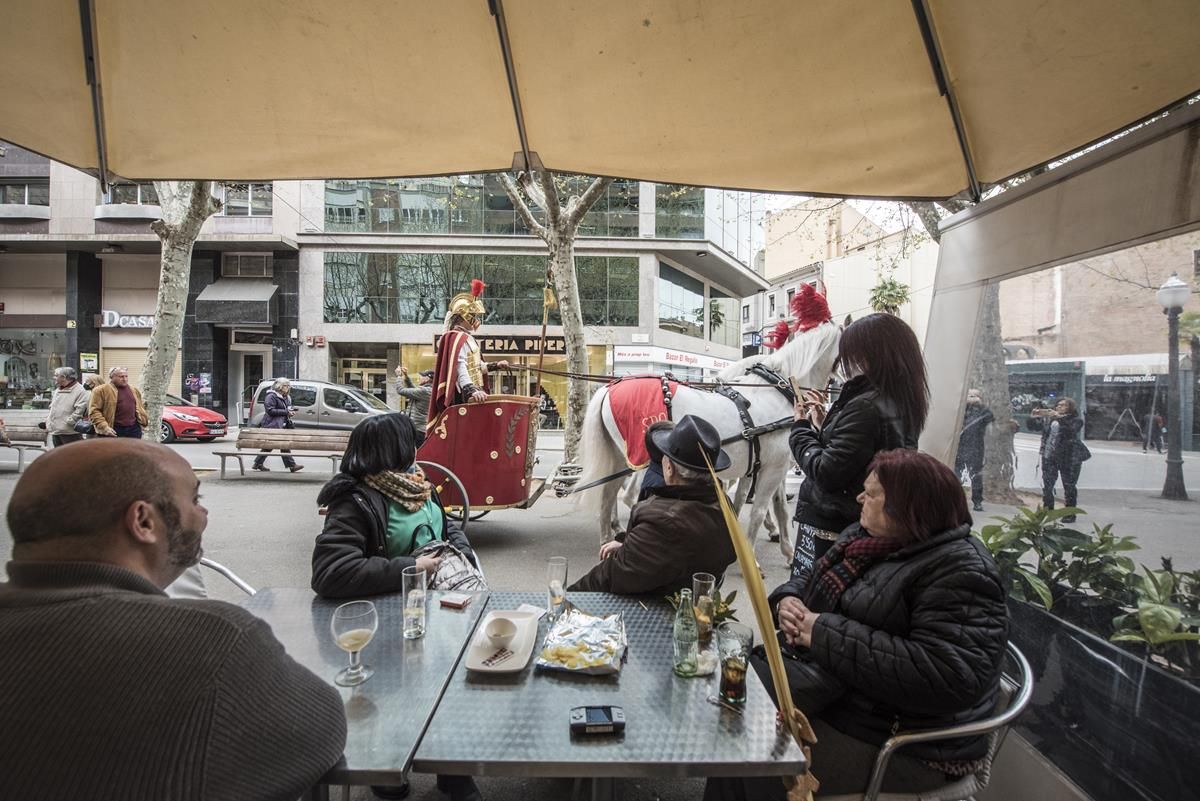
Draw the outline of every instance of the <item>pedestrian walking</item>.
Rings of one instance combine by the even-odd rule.
[[[1080,438],[1083,427],[1083,421],[1078,412],[1078,406],[1072,398],[1061,398],[1053,410],[1039,409],[1033,411],[1033,417],[1041,418],[1042,430],[1039,453],[1043,482],[1043,508],[1055,509],[1055,487],[1061,476],[1064,493],[1064,501],[1067,507],[1076,507],[1078,502],[1077,484],[1083,461],[1091,458],[1090,451]],[[1072,523],[1076,521],[1075,514],[1062,517],[1062,523]]]
[[[141,439],[144,427],[149,424],[141,393],[137,388],[129,386],[127,367],[118,366],[110,369],[108,382],[100,384],[93,389],[89,404],[88,414],[97,435]]]
[[[995,419],[992,411],[984,405],[981,392],[977,389],[970,389],[967,394],[967,400],[955,466],[955,473],[960,476],[967,470],[971,487],[973,511],[983,511],[983,483],[982,476],[985,447],[984,437],[987,427]]]
[[[1153,414],[1146,414],[1143,419],[1143,453],[1147,452],[1149,447],[1153,446],[1158,453],[1163,453],[1163,443],[1164,423],[1161,415]]]
[[[260,424],[262,428],[278,429],[295,428],[292,419],[294,411],[290,404],[290,381],[284,377],[275,381],[271,389],[267,391],[264,400],[265,412]],[[286,468],[293,473],[304,469],[289,455],[290,449],[280,449],[281,456]],[[265,465],[266,454],[272,453],[272,449],[263,449],[252,465],[253,470],[265,472],[271,471]]]
[[[76,370],[69,367],[59,367],[54,370],[54,379],[56,383],[46,421],[39,425],[51,436],[52,446],[57,447],[81,440],[84,435],[76,430],[76,424],[88,417],[89,393],[77,380]]]
[[[407,412],[414,424],[417,434],[416,445],[419,449],[425,438],[425,432],[432,389],[434,370],[423,370],[418,375],[418,383],[415,387],[406,368],[402,365],[396,368],[396,374],[398,378],[396,386],[397,393],[408,402]]]

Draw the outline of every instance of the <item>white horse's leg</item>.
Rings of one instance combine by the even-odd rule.
[[[618,515],[617,502],[623,483],[615,479],[602,486],[601,507],[602,511],[599,521],[600,543],[604,544],[612,540],[621,529]]]
[[[786,495],[786,483],[781,483],[773,497],[772,504],[778,527],[780,548],[783,555],[789,562],[792,557],[794,548],[790,536],[790,523]]]

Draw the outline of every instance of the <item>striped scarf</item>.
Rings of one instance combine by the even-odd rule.
[[[415,512],[422,508],[431,496],[432,485],[426,480],[423,471],[418,467],[414,467],[412,472],[394,471],[385,471],[366,476],[363,480],[369,486],[375,489],[410,512]]]
[[[838,541],[818,560],[807,588],[804,600],[805,606],[816,612],[826,612],[835,610],[841,596],[869,567],[904,547],[908,543],[894,538],[873,537],[859,527],[848,539]]]

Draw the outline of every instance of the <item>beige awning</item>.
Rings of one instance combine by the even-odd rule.
[[[969,188],[971,172],[986,185],[1080,148],[1200,90],[1200,9],[1194,0],[1083,0],[1079,2],[927,0],[926,29],[911,0],[508,0],[503,6],[529,149],[550,169],[690,184],[856,196],[945,198]],[[126,178],[286,179],[428,175],[508,169],[521,145],[498,29],[487,0],[398,1],[394,0],[209,0],[203,3],[105,0],[92,4],[108,170]],[[100,164],[77,0],[7,3],[0,32],[0,138],[91,171]]]

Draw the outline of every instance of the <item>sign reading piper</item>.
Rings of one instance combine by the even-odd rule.
[[[536,336],[476,336],[475,338],[484,354],[538,355],[540,338]],[[560,336],[547,336],[545,343],[545,354],[565,354],[565,339]],[[443,335],[438,333],[433,341],[436,350]]]

